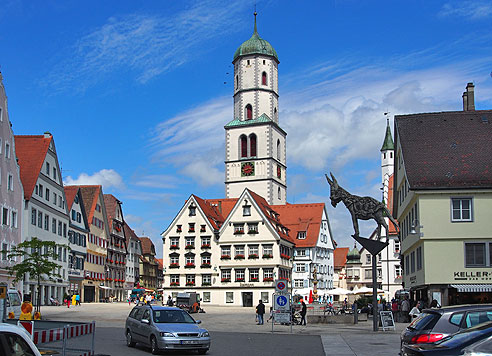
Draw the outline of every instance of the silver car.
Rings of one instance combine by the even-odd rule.
[[[148,306],[135,306],[127,317],[125,329],[127,346],[134,347],[136,343],[139,343],[150,346],[153,354],[157,354],[162,350],[197,350],[199,354],[206,354],[210,347],[211,340],[207,330],[199,327],[200,321],[195,321],[187,312],[175,307]]]

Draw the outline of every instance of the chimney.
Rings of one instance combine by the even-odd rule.
[[[222,203],[219,199],[218,205],[219,213],[222,214]]]
[[[467,95],[467,111],[473,111],[475,110],[474,95],[474,84],[470,82],[467,85],[466,89]]]
[[[49,132],[47,131],[45,132],[44,133],[44,137],[47,138],[51,137],[53,135]]]
[[[463,100],[463,111],[467,111],[468,109],[468,103],[467,96],[467,92],[464,92],[462,96]]]

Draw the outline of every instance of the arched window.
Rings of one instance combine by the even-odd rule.
[[[262,85],[267,85],[267,74],[268,73],[264,72],[262,74]]]
[[[236,75],[236,87],[238,90],[238,75]]]
[[[247,157],[247,139],[246,135],[241,135],[240,138],[240,148],[241,158],[243,158]]]
[[[275,106],[274,111],[274,119],[277,120],[277,109]]]
[[[251,120],[253,117],[252,106],[251,104],[247,104],[246,107],[246,118],[247,120]]]
[[[255,134],[251,134],[249,137],[250,145],[250,157],[256,157],[257,155],[257,138]]]
[[[280,141],[278,138],[277,143],[277,158],[280,162],[281,153],[280,155]]]
[[[278,199],[281,200],[281,190],[279,186],[278,191]]]

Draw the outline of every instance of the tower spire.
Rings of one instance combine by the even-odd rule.
[[[254,20],[254,34],[257,34],[257,23],[256,19],[257,15],[256,8],[256,3],[255,5]]]
[[[387,124],[385,137],[381,151],[390,150],[394,150],[394,143],[392,137],[389,121],[389,117],[387,117]]]

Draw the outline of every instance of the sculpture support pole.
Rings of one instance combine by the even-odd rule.
[[[377,292],[377,263],[376,265],[377,254],[372,254],[372,272],[373,294],[372,302],[373,306],[373,331],[378,331],[378,313]]]

